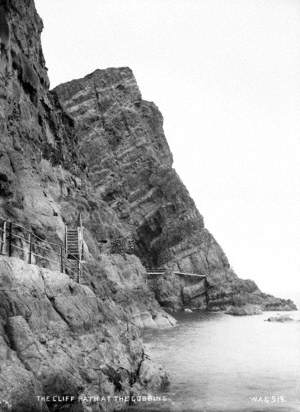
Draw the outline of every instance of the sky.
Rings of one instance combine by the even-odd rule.
[[[133,70],[144,99],[156,102],[164,117],[164,130],[174,157],[174,166],[184,182],[205,220],[206,225],[225,251],[233,268],[240,277],[253,279],[263,291],[282,297],[292,297],[300,304],[300,45],[300,0],[88,0],[84,2],[71,0],[36,0],[36,6],[45,24],[42,41],[52,87],[63,82],[82,77],[98,68],[129,66]]]

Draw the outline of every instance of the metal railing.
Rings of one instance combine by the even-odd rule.
[[[10,256],[8,257],[17,256],[30,264],[34,264],[41,267],[58,270],[62,273],[65,273],[71,277],[80,284],[83,273],[87,273],[81,261],[76,256],[68,254],[68,259],[64,243],[54,243],[40,237],[27,228],[15,222],[0,217],[0,254]]]

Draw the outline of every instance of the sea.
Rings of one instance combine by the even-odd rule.
[[[171,329],[155,330],[147,330],[144,334],[147,355],[168,370],[171,383],[168,389],[161,393],[157,403],[145,404],[141,410],[188,412],[192,411],[203,412],[293,412],[300,411],[300,311],[284,312],[295,320],[283,323],[265,321],[268,317],[280,315],[284,313],[268,312],[253,316],[233,316],[217,312],[199,312],[176,314],[177,326]]]

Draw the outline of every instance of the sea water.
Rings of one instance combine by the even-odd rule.
[[[171,384],[165,395],[170,402],[166,410],[210,412],[254,411],[291,412],[300,411],[300,312],[287,313],[296,320],[284,323],[264,321],[270,316],[278,315],[276,312],[266,312],[260,315],[236,317],[220,313],[194,312],[192,313],[182,313],[176,316],[178,323],[174,328],[155,331],[146,331],[144,335],[147,351],[151,358],[169,371]],[[165,410],[162,404],[160,410]]]

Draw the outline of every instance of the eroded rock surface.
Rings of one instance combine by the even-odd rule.
[[[116,393],[133,394],[165,387],[169,381],[168,374],[160,367],[152,363],[144,351],[140,335],[140,328],[131,322],[125,307],[115,302],[107,292],[105,296],[100,296],[87,287],[74,282],[67,275],[30,265],[17,258],[1,257],[0,262],[0,279],[1,283],[0,298],[0,355],[1,359],[0,382],[0,397],[10,403],[16,411],[40,411],[37,396],[52,395],[69,395],[85,397],[112,395]],[[44,404],[44,411],[51,410],[51,404]]]

